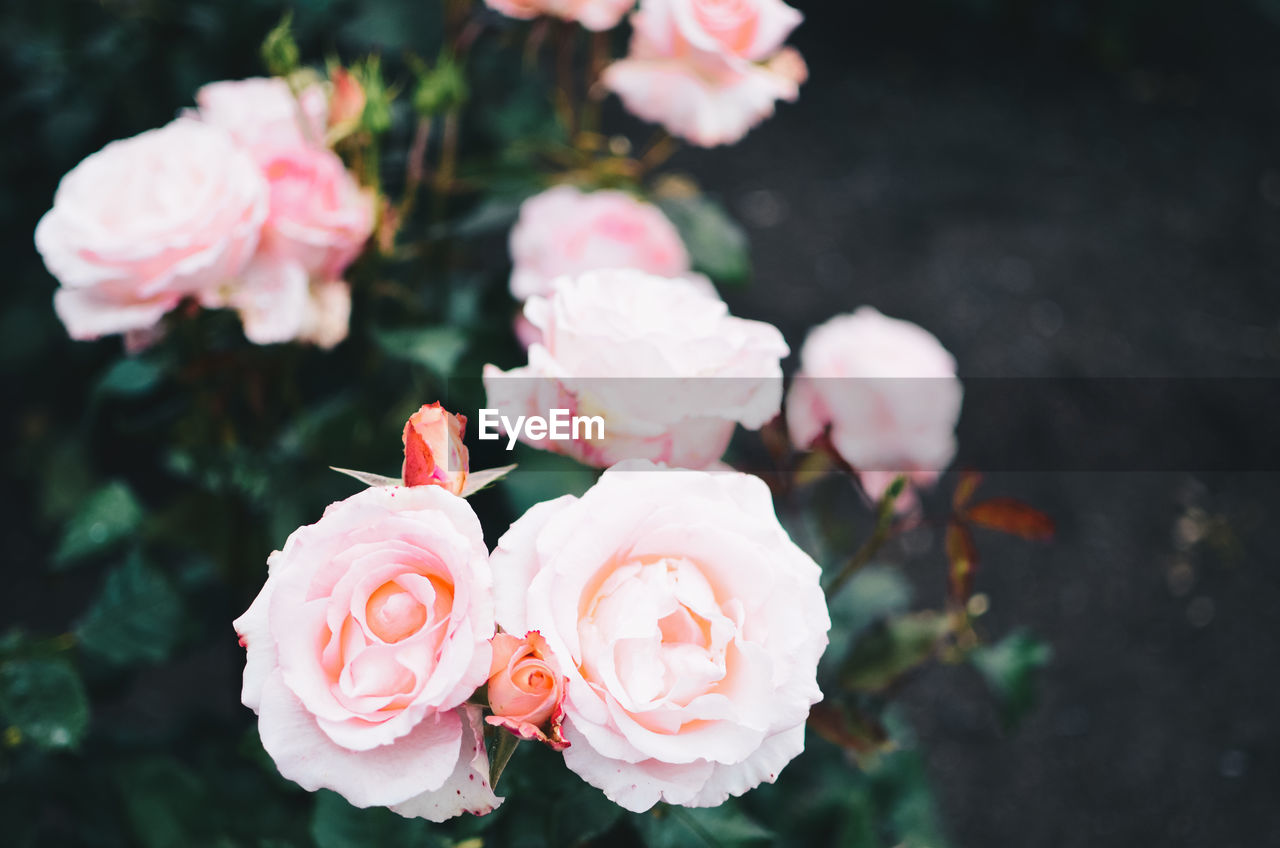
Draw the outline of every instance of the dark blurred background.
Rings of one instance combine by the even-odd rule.
[[[927,327],[954,353],[963,377],[1280,377],[1280,3],[1195,0],[912,0],[908,2],[799,4],[808,18],[793,38],[812,70],[801,97],[730,150],[681,152],[673,162],[720,198],[751,234],[755,284],[728,297],[736,313],[776,322],[797,351],[809,325],[864,303]],[[994,475],[987,485],[1054,513],[1061,537],[1047,549],[986,539],[978,587],[991,601],[982,629],[996,635],[1025,624],[1053,645],[1039,707],[1015,732],[1004,733],[978,678],[961,668],[936,670],[913,680],[905,695],[938,796],[944,827],[957,846],[1255,846],[1280,844],[1279,642],[1280,568],[1273,550],[1280,481],[1275,474],[1204,468],[1159,473],[1051,471]],[[256,46],[282,11],[275,3],[10,2],[0,14],[0,122],[6,129],[0,214],[9,265],[0,315],[0,379],[4,379],[4,446],[47,419],[82,414],[81,387],[118,354],[118,343],[72,344],[62,335],[49,305],[53,286],[32,247],[31,234],[61,175],[104,142],[162,124],[206,81],[261,74]],[[31,576],[51,545],[28,495],[29,470],[7,490],[0,544],[7,563],[0,619],[55,633],[82,609],[88,589],[71,577],[55,587]],[[404,49],[429,3],[322,2],[299,4],[297,23],[305,57],[333,50]],[[233,693],[201,689],[200,680],[237,675],[239,658],[232,649],[154,671],[153,687],[189,692],[195,712],[238,710]],[[914,572],[925,601],[941,592],[936,572]],[[1216,437],[1212,417],[1166,423]],[[908,554],[939,547],[927,534],[913,538]],[[22,459],[4,448],[6,476]]]

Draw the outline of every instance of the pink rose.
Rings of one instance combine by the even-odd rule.
[[[520,638],[508,633],[498,633],[492,643],[494,653],[487,690],[490,708],[494,714],[485,719],[489,724],[504,728],[526,740],[544,742],[557,751],[569,747],[562,734],[564,681],[545,641],[538,632],[533,631]]]
[[[62,284],[55,296],[55,310],[73,338],[84,339],[151,328],[187,295],[205,300],[213,296],[213,289],[241,272],[256,248],[268,205],[268,187],[252,160],[223,131],[182,118],[164,127],[112,143],[86,158],[61,180],[51,210],[39,221],[34,240],[51,274]]]
[[[619,95],[627,109],[642,119],[662,124],[669,132],[700,146],[709,147],[739,141],[751,127],[773,114],[775,100],[794,101],[808,72],[799,54],[782,43],[803,18],[799,12],[779,0],[642,0],[640,10],[632,16],[633,34],[628,57],[609,66],[602,79],[604,86]]]
[[[954,359],[933,335],[915,324],[887,317],[867,306],[853,313],[835,317],[809,332],[801,352],[801,365],[787,398],[786,415],[792,443],[803,448],[814,444],[829,427],[830,446],[859,473],[864,489],[876,500],[899,473],[905,473],[916,486],[931,486],[955,455],[955,427],[959,417],[963,393]],[[913,506],[911,492],[898,503],[902,509]]]
[[[549,189],[525,201],[510,237],[510,250],[514,268],[511,280],[511,293],[519,301],[534,295],[549,295],[553,279],[599,269],[630,268],[664,277],[682,276],[690,271],[690,258],[674,226],[657,207],[639,200],[622,191],[605,190],[586,193],[566,184]]]
[[[494,622],[491,573],[479,522],[467,502],[436,487],[374,487],[329,506],[318,523],[298,528],[269,560],[269,575],[261,593],[234,625],[248,651],[241,700],[258,714],[261,741],[283,775],[309,790],[331,788],[357,807],[387,806],[403,815],[440,821],[465,811],[483,815],[501,803],[488,784],[488,768],[479,709],[465,704],[489,673]]]
[[[579,499],[569,495],[534,506],[504,534],[492,556],[493,571],[504,576],[496,588],[497,617],[504,630],[515,633],[538,630],[566,677],[565,764],[616,803],[638,813],[660,801],[687,806],[714,806],[775,777],[804,748],[804,727],[810,706],[822,698],[815,676],[830,625],[817,564],[792,543],[776,518],[768,489],[760,479],[745,474],[669,470],[646,463],[630,463],[610,469]]]
[[[542,338],[528,349],[528,365],[504,372],[489,364],[483,372],[488,404],[513,421],[520,415],[549,417],[553,409],[568,409],[573,416],[602,418],[604,436],[588,425],[570,439],[533,441],[521,430],[520,437],[531,444],[604,468],[626,458],[643,458],[686,467],[702,467],[721,458],[737,423],[755,430],[776,416],[781,402],[781,372],[779,362],[789,351],[780,333],[770,324],[732,317],[722,301],[705,293],[705,282],[654,277],[634,270],[605,270],[560,280],[550,298],[531,297],[523,312]]]
[[[223,81],[206,84],[196,94],[199,120],[227,130],[240,145],[253,149],[304,146],[323,147],[328,119],[328,99],[323,88],[317,84],[307,86],[295,97],[285,80],[278,78],[250,78],[245,80]]]
[[[463,491],[468,474],[468,451],[463,441],[466,417],[450,413],[437,402],[423,406],[407,420],[403,433],[404,457],[402,477],[406,486],[435,485],[458,496]]]
[[[335,346],[346,338],[351,306],[350,285],[340,280],[311,279],[301,264],[269,256],[258,256],[233,285],[224,288],[219,300],[211,300],[209,305],[232,305],[238,310],[247,340],[257,344],[271,344],[292,341],[308,342],[327,349]]]
[[[328,127],[344,134],[349,133],[360,124],[368,100],[363,87],[357,78],[345,68],[338,66],[331,73],[332,92],[329,102]]]
[[[607,30],[616,26],[627,11],[634,7],[636,0],[484,0],[489,7],[507,16],[520,19],[530,19],[543,14],[577,22],[587,29],[595,31]]]

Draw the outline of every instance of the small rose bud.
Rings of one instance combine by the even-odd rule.
[[[463,442],[463,433],[466,421],[466,416],[451,414],[437,402],[422,407],[408,419],[403,432],[404,451],[405,455],[402,474],[406,486],[438,485],[454,494],[460,494],[464,487],[468,472],[468,451]]]
[[[507,729],[523,739],[543,742],[560,751],[569,746],[562,733],[563,705],[565,678],[560,674],[543,637],[535,630],[520,638],[508,633],[499,633],[492,640],[493,655],[488,686],[489,704],[493,714],[485,719],[489,724]]]
[[[272,76],[285,77],[297,70],[300,63],[300,52],[292,32],[292,11],[285,13],[278,24],[267,35],[261,45],[260,50],[263,61]]]
[[[363,87],[354,75],[344,67],[335,66],[329,75],[332,85],[332,92],[329,105],[329,127],[343,134],[348,133],[359,125],[366,105],[366,95]]]

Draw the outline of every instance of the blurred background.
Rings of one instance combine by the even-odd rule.
[[[751,236],[752,286],[726,294],[735,313],[776,323],[797,351],[808,326],[865,303],[928,328],[956,355],[962,377],[1280,377],[1280,2],[1185,0],[908,0],[897,3],[797,3],[808,18],[792,39],[811,67],[801,98],[728,150],[684,150],[671,162],[720,199]],[[903,694],[935,792],[942,830],[956,846],[1255,846],[1280,843],[1280,682],[1276,614],[1280,607],[1280,570],[1274,544],[1280,475],[1236,469],[1054,470],[992,475],[989,485],[1029,501],[1057,517],[1060,538],[1049,548],[991,540],[977,585],[991,603],[982,628],[996,634],[1027,625],[1053,647],[1038,707],[1010,733],[970,669],[942,667],[911,681]],[[67,432],[91,447],[92,463],[126,475],[148,445],[94,440],[100,412],[92,387],[119,353],[119,342],[71,343],[51,311],[53,285],[30,240],[62,174],[104,143],[167,122],[203,82],[261,74],[257,45],[284,8],[275,2],[8,1],[0,15],[0,121],[6,129],[0,212],[10,269],[0,293],[0,368],[5,478],[0,544],[5,560],[0,622],[47,634],[64,633],[94,595],[100,578],[82,570],[44,573],[76,482],[83,456],[58,447]],[[197,723],[241,715],[236,685],[242,660],[228,627],[226,642],[155,664],[109,701],[103,721],[132,720],[138,734],[161,734],[174,715]],[[295,23],[304,56],[435,50],[427,3],[322,1],[297,4]],[[218,545],[270,550],[224,521]],[[941,580],[924,566],[911,575],[925,601],[941,594]],[[1166,423],[1218,438],[1212,415]],[[935,552],[940,542],[924,533],[904,553]],[[380,466],[394,464],[395,435],[380,448]],[[314,501],[347,493],[336,479]],[[633,128],[613,102],[607,119]],[[48,810],[77,809],[64,797]],[[142,769],[136,781],[166,779]]]

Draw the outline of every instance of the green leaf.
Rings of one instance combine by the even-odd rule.
[[[1036,702],[1036,679],[1038,670],[1048,664],[1052,656],[1052,648],[1025,631],[1019,630],[1011,634],[996,644],[980,646],[970,653],[969,660],[978,669],[1000,701],[1002,723],[1010,729],[1017,725]]]
[[[21,739],[47,750],[73,748],[80,742],[88,726],[88,701],[81,682],[73,667],[65,660],[33,659],[9,661],[0,666],[0,724],[15,728]]]
[[[516,464],[476,471],[469,473],[461,493],[461,497],[469,497],[482,490],[496,483],[516,469]]]
[[[880,619],[904,612],[909,608],[912,596],[910,585],[899,568],[888,565],[872,563],[857,571],[844,589],[829,600],[829,609],[833,625],[829,633],[830,646],[821,659],[823,668],[833,670],[839,667],[857,639]]]
[[[863,691],[880,692],[887,688],[903,675],[931,657],[940,638],[947,632],[949,625],[946,615],[932,611],[923,611],[881,622],[866,632],[859,638],[844,664],[841,674],[841,682],[846,688]]]
[[[381,848],[385,846],[413,846],[417,848],[426,848],[440,844],[428,831],[428,823],[421,819],[406,819],[386,808],[378,807],[364,809],[353,807],[342,796],[327,790],[321,790],[316,794],[311,823],[311,834],[318,848]]]
[[[177,845],[207,844],[208,805],[207,790],[199,776],[173,759],[153,758],[125,764],[117,773],[115,783],[137,843],[148,848],[164,848]]]
[[[121,481],[113,481],[91,494],[82,504],[67,524],[53,560],[54,570],[60,570],[89,555],[107,550],[135,532],[143,517],[143,510],[128,486]]]
[[[140,555],[135,552],[123,564],[109,573],[99,596],[74,630],[84,651],[113,663],[156,662],[166,659],[176,642],[183,616],[180,598],[164,575],[145,564]]]
[[[572,846],[581,845],[606,833],[622,817],[623,809],[610,801],[601,791],[570,774],[572,785],[552,803],[550,829],[550,844],[558,846]]]
[[[751,273],[751,266],[748,240],[744,232],[719,204],[701,195],[659,197],[657,203],[677,228],[689,252],[694,269],[709,276],[718,283],[728,285],[741,285],[747,282]]]
[[[140,357],[131,357],[120,360],[113,364],[99,380],[96,386],[96,392],[107,395],[136,396],[143,395],[155,388],[163,378],[165,369],[161,362]]]
[[[385,476],[369,472],[330,466],[332,470],[357,480],[372,488],[404,485],[402,478]]]
[[[634,817],[646,848],[744,848],[768,843],[773,839],[773,834],[745,815],[732,800],[714,808],[689,808],[659,805],[648,813]]]
[[[461,329],[450,326],[385,330],[375,330],[374,336],[377,343],[388,356],[407,361],[424,367],[443,380],[450,377],[467,345],[467,338]]]

